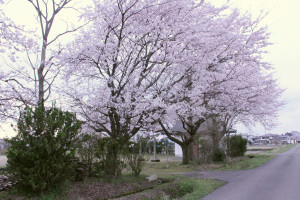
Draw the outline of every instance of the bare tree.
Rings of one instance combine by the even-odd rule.
[[[63,45],[60,39],[67,34],[73,33],[85,25],[83,24],[76,26],[72,25],[69,21],[65,21],[65,29],[61,31],[56,29],[55,25],[58,19],[63,20],[61,17],[65,10],[70,9],[78,11],[71,2],[75,0],[27,0],[27,2],[31,4],[35,11],[35,16],[38,23],[38,32],[34,34],[34,39],[33,43],[37,45],[29,45],[29,43],[24,44],[23,54],[19,52],[18,54],[22,56],[25,59],[6,63],[9,69],[4,81],[10,92],[4,95],[15,101],[14,105],[18,104],[18,108],[22,105],[35,105],[47,101],[51,95],[54,86],[54,82],[57,80],[61,70],[61,66],[54,62],[63,49]]]

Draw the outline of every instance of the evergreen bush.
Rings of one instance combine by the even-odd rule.
[[[45,110],[43,104],[41,104],[33,109],[28,107],[21,113],[17,124],[18,132],[17,136],[6,140],[10,145],[7,152],[7,170],[13,177],[18,180],[22,187],[37,192],[41,192],[56,187],[67,180],[71,179],[74,174],[74,164],[72,161],[75,155],[74,141],[75,141],[82,123],[78,119],[77,121],[75,114],[69,112],[65,112],[53,106],[51,109]]]
[[[236,135],[229,138],[229,154],[232,158],[233,157],[243,156],[244,154],[247,150],[247,139],[242,138],[242,136],[240,135]]]
[[[213,152],[213,158],[212,158],[214,162],[220,162],[224,161],[226,157],[225,153],[222,149],[218,148],[216,148]]]

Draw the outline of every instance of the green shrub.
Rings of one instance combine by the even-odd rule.
[[[124,157],[126,158],[126,162],[132,173],[134,173],[135,176],[139,176],[140,172],[141,172],[143,167],[144,167],[145,162],[145,158],[141,155],[137,154],[128,154]]]
[[[87,176],[92,175],[93,169],[92,170],[93,163],[95,159],[95,154],[97,146],[98,140],[98,139],[97,135],[89,134],[82,134],[79,140],[77,145],[78,153],[86,167],[85,168],[85,175]]]
[[[222,149],[218,148],[216,148],[213,152],[213,158],[212,158],[214,162],[220,162],[224,161],[226,157],[225,153]]]
[[[75,155],[74,141],[75,141],[82,123],[77,120],[75,114],[63,111],[54,107],[47,110],[41,105],[33,109],[27,107],[24,112],[21,112],[18,122],[18,132],[17,136],[6,140],[11,146],[8,148],[7,155],[7,171],[21,184],[22,188],[26,188],[36,192],[39,192],[53,188],[67,180],[72,178],[74,174],[74,165],[72,161]]]
[[[108,137],[106,138],[102,138],[98,140],[98,143],[95,150],[95,156],[97,160],[98,161],[94,163],[94,174],[100,176],[119,176],[126,165],[125,164],[123,160],[124,150],[124,146],[120,145],[118,141]]]
[[[192,193],[194,190],[195,186],[193,181],[186,180],[188,181],[177,182],[173,184],[168,185],[164,190],[167,195],[171,199],[175,199],[180,198],[189,193]]]
[[[229,154],[232,158],[233,157],[243,156],[244,154],[247,150],[247,139],[242,138],[242,136],[240,135],[236,135],[229,138]]]
[[[178,196],[181,197],[189,193],[193,192],[194,188],[194,186],[193,182],[184,182],[180,184],[179,187],[178,192]]]

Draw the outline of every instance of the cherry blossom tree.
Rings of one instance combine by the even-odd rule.
[[[219,113],[211,115],[212,122],[210,130],[207,130],[211,136],[213,148],[219,148],[219,142],[225,135],[229,136],[230,131],[234,125],[241,123],[246,126],[253,125],[256,123],[260,123],[266,128],[271,128],[276,125],[277,113],[284,103],[279,98],[283,90],[278,87],[276,79],[273,78],[271,74],[263,75],[259,72],[252,70],[242,74],[234,73],[237,75],[235,79],[227,80],[225,84],[230,84],[229,90],[227,93],[223,93],[228,100],[218,104],[220,106]]]
[[[2,9],[6,2],[0,0],[0,53],[1,57],[7,56],[10,60],[15,61],[19,58],[18,53],[22,51],[26,48],[33,48],[35,45],[35,43],[31,37],[29,37],[30,31],[26,30],[23,26],[17,25],[9,18],[5,14],[3,9]],[[13,108],[17,107],[20,105],[13,101],[15,96],[9,86],[8,81],[13,81],[18,82],[12,78],[13,73],[6,70],[7,69],[3,61],[0,67],[1,67],[0,78],[0,116],[1,122],[8,118],[15,118],[16,116]]]
[[[70,46],[69,50],[61,60],[67,60],[68,69],[67,74],[70,90],[66,92],[73,99],[72,106],[86,120],[86,125],[95,131],[105,133],[122,146],[142,128],[150,126],[160,115],[164,111],[160,91],[166,91],[182,79],[183,75],[179,64],[183,57],[180,53],[186,47],[184,44],[185,32],[191,24],[185,24],[194,8],[200,6],[192,1],[185,0],[167,1],[169,0],[159,1],[155,0],[147,1],[132,0],[128,1],[115,0],[111,1],[104,1],[95,1],[95,6],[86,11],[85,17],[92,22]],[[109,153],[111,157],[117,157],[118,148],[111,148]],[[167,75],[177,71],[171,77]]]
[[[257,122],[269,124],[275,120],[274,117],[281,104],[279,97],[282,91],[278,87],[276,81],[270,74],[270,64],[263,61],[262,56],[265,53],[264,48],[269,45],[268,40],[268,35],[266,27],[259,27],[260,18],[252,22],[250,16],[244,16],[239,14],[237,10],[229,12],[210,24],[213,29],[209,32],[209,36],[206,41],[208,49],[193,50],[198,53],[200,59],[198,64],[194,65],[190,72],[186,77],[181,88],[177,87],[166,97],[167,109],[167,113],[164,118],[160,123],[162,129],[168,137],[182,147],[183,155],[183,164],[188,164],[188,145],[193,142],[194,137],[203,123],[209,119],[221,118],[224,117],[223,125],[223,133],[227,132],[233,121],[239,121],[243,123],[250,123]],[[166,126],[172,122],[180,121],[186,132],[181,132],[181,140],[175,137],[176,133]],[[201,45],[194,42],[195,47]]]
[[[94,1],[94,6],[86,10],[84,18],[92,23],[68,46],[68,50],[61,56],[61,60],[67,67],[66,74],[68,87],[65,91],[70,99],[70,106],[80,114],[88,128],[105,134],[122,146],[142,128],[155,128],[154,122],[159,122],[160,127],[169,138],[183,147],[184,155],[183,164],[189,162],[186,158],[187,146],[194,141],[194,137],[203,123],[211,118],[221,118],[225,116],[245,123],[255,121],[264,122],[274,116],[279,104],[278,97],[281,93],[274,78],[269,73],[270,64],[263,61],[262,56],[265,52],[265,47],[269,45],[267,29],[259,26],[260,19],[252,20],[250,16],[241,14],[237,11],[226,6],[219,8],[213,6],[203,1],[198,4],[190,0],[160,1],[155,0],[147,1],[136,0],[124,1],[118,0],[106,1]],[[174,137],[175,133],[170,130],[170,125],[179,120],[186,132],[181,134],[182,140]],[[109,154],[113,157],[117,157],[118,148],[111,148]]]
[[[0,1],[0,6],[1,4],[0,11],[0,52],[1,54],[6,53],[13,60],[15,60],[16,52],[22,50],[24,46],[32,47],[33,43],[32,39],[31,38],[27,38],[25,33],[27,32],[23,26],[16,25],[11,19],[6,16],[3,9],[1,8],[7,3],[3,1]]]

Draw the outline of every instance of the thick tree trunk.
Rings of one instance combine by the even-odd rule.
[[[188,144],[188,160],[190,161],[194,161],[194,157],[195,157],[193,149],[193,142],[192,142]]]
[[[188,151],[189,153],[188,145],[180,145],[182,149],[182,157],[183,155],[182,160],[182,165],[186,165],[189,164],[189,158],[188,153],[189,155]]]
[[[107,176],[118,176],[120,175],[119,172],[121,168],[120,164],[121,164],[119,160],[120,149],[119,149],[117,144],[113,141],[109,141],[107,145],[107,149],[105,161],[105,171]]]

